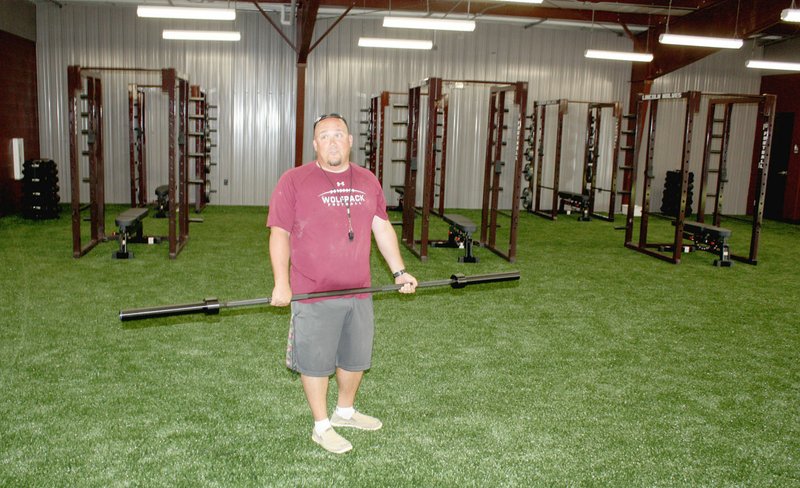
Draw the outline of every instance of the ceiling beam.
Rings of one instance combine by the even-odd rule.
[[[427,12],[441,14],[475,15],[478,19],[482,16],[502,16],[525,18],[538,18],[556,20],[569,20],[590,23],[593,15],[591,9],[544,7],[538,6],[487,1],[455,2],[448,0],[383,0],[361,0],[356,6],[361,9],[390,12],[399,14],[412,12],[417,14]],[[601,23],[624,23],[630,26],[649,26],[665,21],[667,16],[597,10],[594,13],[594,21]],[[352,4],[352,0],[322,0],[320,6],[346,9]],[[286,0],[258,0],[262,4],[282,4]]]
[[[677,18],[671,18],[669,24],[669,32],[675,34],[702,35],[720,37],[736,37],[745,39],[781,22],[780,17],[781,10],[786,7],[785,2],[750,0],[720,0],[701,9]],[[658,36],[666,31],[666,24],[660,24],[635,36],[636,51],[649,50],[654,56],[653,63],[633,65],[631,82],[635,83],[660,77],[690,64],[718,51],[714,49],[662,45],[658,41]]]
[[[665,9],[669,7],[668,2],[653,0],[625,0],[621,2],[614,2],[611,0],[582,0],[588,3],[596,3],[601,4],[603,3],[621,5],[619,4]],[[716,0],[672,0],[671,5],[672,8],[681,9],[688,9],[693,10],[701,8]]]
[[[297,9],[297,39],[295,44],[297,48],[299,64],[306,64],[313,36],[318,11],[320,4],[320,0],[310,0],[306,1],[298,2]]]

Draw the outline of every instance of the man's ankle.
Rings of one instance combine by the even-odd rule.
[[[325,419],[314,422],[314,431],[319,435],[320,435],[327,430],[332,427],[329,419],[325,417]]]
[[[335,412],[340,418],[350,420],[355,412],[354,406],[347,407],[343,407],[337,406]]]

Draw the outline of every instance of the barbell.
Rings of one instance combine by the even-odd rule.
[[[127,321],[181,315],[203,313],[207,315],[218,314],[220,309],[263,305],[268,305],[271,301],[270,297],[221,302],[216,298],[207,298],[200,302],[123,310],[119,312],[120,321]],[[455,289],[475,284],[511,281],[521,279],[519,271],[503,272],[466,276],[462,274],[454,274],[448,279],[437,280],[418,283],[417,288],[428,288],[450,286]],[[361,294],[370,294],[382,292],[397,291],[405,285],[394,284],[375,287],[369,287],[327,291],[293,295],[291,301]]]

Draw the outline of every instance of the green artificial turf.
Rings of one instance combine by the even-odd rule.
[[[311,420],[298,379],[283,366],[289,311],[264,307],[228,309],[216,316],[199,315],[120,323],[119,309],[197,301],[210,296],[231,300],[269,296],[271,281],[264,208],[208,207],[202,224],[192,224],[190,241],[176,260],[169,260],[167,245],[133,245],[135,260],[111,260],[115,242],[101,244],[82,259],[72,259],[69,212],[54,221],[33,222],[14,217],[0,218],[0,486],[800,486],[800,285],[797,226],[765,221],[757,267],[738,263],[728,269],[714,268],[711,253],[686,254],[678,266],[623,248],[623,220],[579,222],[574,214],[551,222],[527,213],[520,218],[517,264],[477,247],[480,264],[457,264],[461,251],[436,248],[424,265],[404,250],[407,269],[421,280],[518,269],[523,277],[519,282],[473,286],[462,290],[426,289],[413,296],[375,295],[377,329],[373,367],[366,375],[356,407],[385,421],[379,432],[342,431],[356,448],[342,457],[326,453],[310,440]],[[733,252],[747,254],[748,225],[731,222]],[[373,258],[373,285],[391,283],[390,273],[375,250]],[[165,220],[145,219],[146,233],[167,233]],[[434,220],[430,238],[445,238],[448,226]],[[653,221],[654,233],[668,232],[668,223]],[[118,206],[107,209],[109,231]],[[479,223],[480,211],[461,211]]]

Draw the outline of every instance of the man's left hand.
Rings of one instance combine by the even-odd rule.
[[[400,293],[415,293],[415,290],[418,283],[416,278],[410,274],[406,272],[395,279],[395,284],[403,285],[399,290]]]

